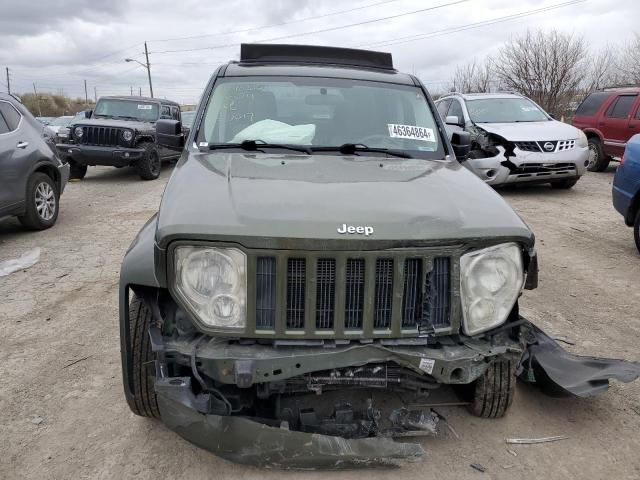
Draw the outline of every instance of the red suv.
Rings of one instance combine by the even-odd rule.
[[[584,131],[588,138],[589,148],[589,158],[588,171],[604,171],[612,159],[622,157],[627,141],[634,135],[640,132],[640,87],[630,87],[628,88],[612,88],[594,92],[587,96],[577,108],[572,124]]]

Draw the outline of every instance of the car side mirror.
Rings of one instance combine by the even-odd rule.
[[[445,123],[449,125],[453,125],[457,126],[464,127],[464,122],[463,124],[458,116],[447,116],[445,120]]]
[[[156,122],[156,131],[157,143],[168,148],[180,150],[184,147],[185,139],[182,129],[182,127],[180,120],[166,119],[161,119]]]
[[[88,119],[92,117],[93,111],[94,110],[87,110],[84,112],[85,118],[87,118]]]
[[[463,161],[467,160],[471,147],[471,136],[469,132],[459,131],[461,132],[453,132],[451,138],[451,142],[454,153],[458,161]]]

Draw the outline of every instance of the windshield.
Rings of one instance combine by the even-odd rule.
[[[182,120],[182,124],[186,127],[191,127],[193,124],[195,117],[196,111],[190,111],[186,112],[182,112],[181,116]]]
[[[94,112],[94,116],[101,117],[120,118],[154,122],[158,119],[158,104],[141,101],[136,101],[109,99],[100,99],[97,104]]]
[[[275,144],[333,147],[348,143],[365,145],[371,148],[407,151],[414,158],[444,158],[444,152],[432,112],[422,91],[417,87],[359,80],[299,77],[251,77],[222,79],[217,82],[198,135],[198,141],[205,141],[211,144],[234,144],[249,140]]]
[[[68,116],[63,116],[61,117],[57,117],[50,121],[49,125],[52,126],[68,126],[73,118],[74,117]]]
[[[466,103],[469,115],[471,120],[476,123],[499,123],[548,121],[549,117],[535,104],[531,101],[525,98],[491,98],[489,99],[483,99],[467,100]]]

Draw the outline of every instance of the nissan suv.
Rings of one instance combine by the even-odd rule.
[[[451,142],[429,94],[417,77],[394,70],[390,54],[337,48],[262,44],[242,46],[240,58],[216,69],[204,92],[187,138],[178,119],[157,121],[158,142],[182,153],[163,195],[159,211],[146,223],[127,252],[121,268],[119,301],[122,372],[126,400],[134,414],[161,419],[174,431],[198,445],[228,459],[249,464],[301,469],[361,467],[418,459],[425,453],[421,444],[391,439],[436,433],[439,416],[429,409],[410,408],[396,396],[403,393],[419,401],[444,384],[454,386],[473,415],[488,418],[502,417],[513,403],[516,376],[558,393],[586,396],[606,390],[610,377],[630,382],[640,374],[640,365],[571,355],[518,313],[518,299],[523,291],[537,286],[537,258],[532,231],[497,193],[460,164],[469,152],[469,133],[453,132]]]
[[[521,95],[513,93],[477,93],[467,94],[455,93],[436,100],[437,108],[450,131],[467,131],[472,135],[470,157],[464,164],[484,181],[493,186],[516,183],[550,183],[552,188],[567,189],[573,187],[585,172],[588,159],[587,139],[581,131],[570,125],[555,120],[533,101]]]
[[[577,108],[572,122],[574,126],[581,129],[587,135],[589,148],[589,159],[588,170],[593,171],[604,171],[612,160],[618,160],[622,158],[627,143],[631,137],[640,132],[640,87],[630,87],[626,88],[609,88],[589,94]]]

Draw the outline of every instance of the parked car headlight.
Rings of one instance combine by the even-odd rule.
[[[463,330],[466,335],[472,336],[498,326],[505,322],[521,291],[524,281],[524,276],[521,249],[516,243],[505,243],[465,254],[460,258],[461,292],[461,297],[463,312]]]
[[[74,136],[77,138],[81,138],[83,135],[83,131],[82,127],[75,127],[74,132]]]
[[[576,143],[578,148],[584,148],[588,147],[588,140],[585,134],[582,130],[579,130],[579,133],[578,138]]]
[[[246,325],[246,255],[238,249],[228,248],[186,247],[176,247],[175,252],[176,291],[197,316],[200,321],[210,327],[225,329],[243,329]]]
[[[130,142],[133,138],[133,132],[130,130],[124,130],[122,134],[123,139],[127,142]]]

